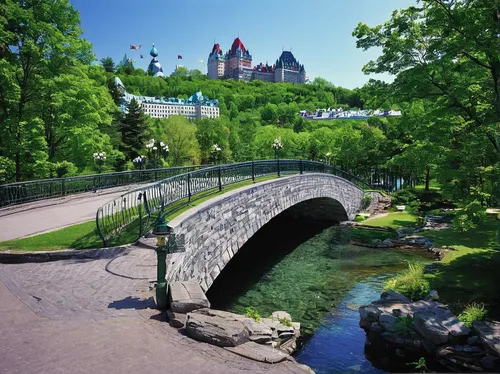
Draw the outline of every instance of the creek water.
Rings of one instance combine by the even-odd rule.
[[[308,365],[317,373],[359,372],[368,373],[377,373],[389,371],[401,371],[401,365],[396,368],[378,358],[370,359],[365,344],[365,333],[359,326],[359,306],[379,298],[385,279],[404,269],[409,261],[431,261],[420,254],[351,246],[342,239],[345,231],[326,223],[310,223],[292,219],[284,215],[277,217],[261,229],[246,243],[226,266],[207,293],[213,308],[245,314],[245,307],[253,307],[265,318],[274,311],[281,310],[289,312],[293,320],[301,323],[302,342],[296,356],[297,361]]]

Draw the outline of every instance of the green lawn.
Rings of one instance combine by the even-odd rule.
[[[95,220],[67,227],[59,230],[30,237],[0,242],[0,251],[12,250],[13,251],[48,251],[66,249],[78,249],[99,248],[103,246],[102,242],[97,233]],[[216,189],[200,193],[196,195],[194,200],[189,203],[186,199],[177,203],[178,209],[167,216],[167,220],[171,220],[185,211],[206,201],[229,191],[253,184],[252,179],[227,186],[220,192]],[[131,243],[136,241],[138,236],[138,225],[131,224],[129,230],[122,232],[119,236],[112,239],[108,244],[108,246],[122,245]],[[260,182],[277,178],[275,175],[256,178],[256,182]]]
[[[409,213],[405,212],[389,212],[388,215],[381,217],[367,220],[362,222],[362,225],[373,226],[378,226],[396,228],[416,226],[418,217]]]
[[[492,318],[500,318],[500,253],[497,238],[498,221],[490,215],[484,223],[480,224],[477,228],[466,233],[457,233],[450,229],[424,232],[426,236],[432,240],[437,247],[447,246],[456,249],[448,252],[438,266],[438,272],[427,275],[432,287],[437,290],[441,297],[442,302],[449,304],[456,313],[461,312],[467,304],[474,302],[479,303],[484,303]]]

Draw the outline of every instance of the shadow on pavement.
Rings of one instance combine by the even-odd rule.
[[[119,310],[122,309],[134,309],[138,310],[142,309],[151,308],[155,306],[153,296],[146,299],[140,299],[142,298],[128,296],[125,299],[114,301],[108,304],[108,308],[111,308]]]

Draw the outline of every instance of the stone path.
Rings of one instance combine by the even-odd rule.
[[[89,192],[65,197],[43,200],[2,208],[0,210],[0,242],[28,236],[39,233],[51,231],[64,227],[87,221],[94,220],[98,208],[129,190],[137,188],[142,185],[130,185],[109,189],[101,190],[96,193]]]
[[[0,365],[0,373],[135,373],[303,373],[302,369],[290,361],[273,365],[261,363],[243,358],[221,348],[197,342],[183,335],[165,322],[163,313],[151,308],[153,304],[151,279],[155,277],[155,255],[154,250],[132,247],[125,252],[108,258],[70,260],[41,263],[0,264]]]

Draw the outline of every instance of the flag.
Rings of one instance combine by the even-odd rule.
[[[204,61],[202,60],[198,60],[199,63],[204,63]]]
[[[179,54],[177,58],[179,59],[181,59],[184,58],[180,55]]]
[[[142,45],[140,44],[136,45],[132,45],[131,43],[130,48],[132,50],[138,50],[140,49]]]

